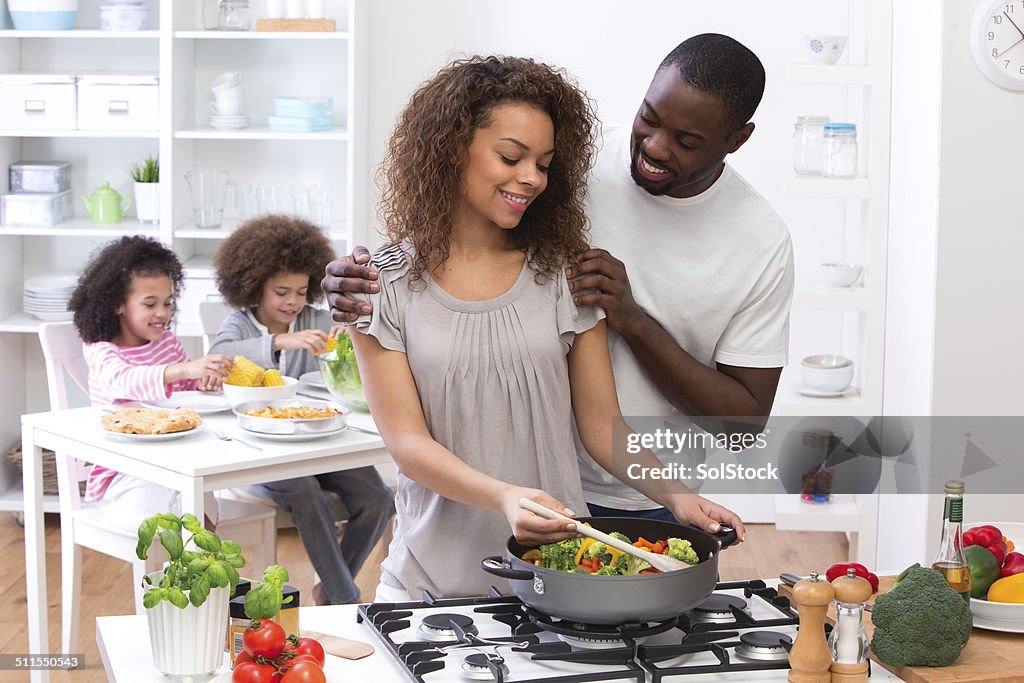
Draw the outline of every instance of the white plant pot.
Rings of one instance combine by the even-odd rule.
[[[144,183],[134,182],[134,189],[136,213],[139,221],[158,223],[160,216],[160,183]]]
[[[212,673],[224,663],[225,647],[229,609],[229,587],[212,589],[207,599],[198,609],[190,604],[183,610],[166,601],[161,601],[155,608],[146,609],[154,664],[162,674],[176,676],[190,676]],[[154,586],[158,584],[163,571],[149,574]]]

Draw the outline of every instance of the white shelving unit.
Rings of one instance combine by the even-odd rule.
[[[892,16],[891,0],[874,0],[864,6],[851,7],[851,25],[855,12],[867,12],[863,28],[866,39],[865,64],[841,65],[803,64],[787,66],[784,74],[790,87],[804,88],[844,86],[848,91],[846,112],[830,112],[834,120],[841,117],[858,124],[861,175],[852,179],[794,176],[786,182],[786,193],[794,197],[843,203],[845,220],[835,252],[845,254],[845,260],[866,266],[861,281],[852,287],[832,287],[820,281],[797,281],[793,307],[795,313],[812,312],[828,315],[828,323],[842,328],[839,348],[821,350],[845,354],[857,363],[853,389],[840,398],[810,398],[799,393],[799,359],[794,357],[783,375],[772,414],[793,416],[834,415],[873,415],[881,414],[884,348],[886,255],[888,222]]]
[[[124,234],[147,234],[172,246],[186,266],[186,292],[208,297],[212,279],[208,264],[220,241],[241,222],[233,191],[229,186],[224,225],[218,230],[196,229],[192,220],[192,204],[184,173],[193,170],[226,170],[235,184],[262,184],[289,188],[317,185],[333,190],[332,216],[327,231],[340,255],[356,242],[364,242],[368,170],[365,141],[367,0],[326,0],[326,17],[336,20],[336,32],[223,32],[203,29],[203,0],[146,0],[152,29],[134,32],[97,31],[100,0],[81,0],[73,31],[0,31],[0,73],[146,73],[160,76],[159,122],[156,130],[144,132],[40,130],[0,130],[0,172],[18,160],[70,160],[76,216],[56,227],[0,226],[0,267],[6,287],[0,288],[0,351],[10,372],[0,402],[0,446],[6,450],[20,438],[20,414],[47,409],[45,378],[35,334],[41,321],[22,312],[22,282],[43,272],[79,270],[94,247]],[[127,168],[148,154],[159,155],[161,164],[161,216],[157,224],[143,224],[134,219],[134,209],[119,225],[92,225],[80,200],[107,179],[124,197],[133,194]],[[315,134],[270,132],[265,124],[275,96],[320,96],[334,99],[333,129]],[[253,125],[241,130],[216,130],[207,125],[210,79],[226,71],[240,72]],[[0,463],[0,510],[21,510],[20,478],[7,460]],[[178,334],[196,334],[193,311],[181,310]],[[254,20],[265,5],[254,2]]]
[[[847,180],[795,176],[786,183],[786,192],[794,197],[843,203],[844,222],[834,249],[848,260],[867,267],[861,280],[854,288],[832,287],[823,283],[798,281],[793,306],[795,314],[821,316],[824,325],[837,325],[836,338],[841,340],[837,348],[821,350],[845,354],[857,363],[854,384],[842,397],[816,398],[799,394],[799,358],[792,358],[780,385],[773,414],[788,416],[880,416],[882,407],[888,217],[892,28],[892,0],[876,0],[850,7],[851,35],[861,26],[866,42],[862,64],[840,65],[800,64],[785,68],[785,79],[792,88],[843,87],[846,91],[847,111],[829,112],[834,120],[848,120],[858,124],[860,176]],[[850,535],[850,557],[871,566],[875,565],[878,515],[878,496],[836,496],[830,504],[810,505],[802,502],[797,494],[774,496],[775,525],[781,530],[840,531]]]

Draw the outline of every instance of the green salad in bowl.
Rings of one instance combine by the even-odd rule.
[[[369,410],[359,373],[351,340],[347,334],[339,334],[337,338],[337,346],[332,350],[317,356],[318,362],[323,380],[328,390],[339,402],[348,407],[359,410]]]

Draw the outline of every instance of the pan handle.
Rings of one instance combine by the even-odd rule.
[[[721,544],[721,548],[725,548],[737,542],[738,540],[738,535],[734,529],[721,524],[719,532],[713,535]]]
[[[535,576],[533,572],[514,569],[500,556],[491,556],[483,559],[480,564],[482,570],[490,574],[511,580],[517,580],[532,581]]]

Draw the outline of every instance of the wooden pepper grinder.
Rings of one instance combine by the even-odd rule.
[[[837,616],[836,625],[831,634],[829,642],[833,662],[831,666],[831,683],[865,683],[868,679],[868,642],[862,623],[865,604],[872,594],[871,584],[865,579],[857,575],[854,569],[850,568],[845,576],[837,577],[832,583],[835,595]]]
[[[793,588],[792,594],[799,616],[799,628],[796,639],[789,654],[790,669],[787,680],[793,683],[831,683],[831,675],[829,669],[832,662],[831,652],[825,635],[825,618],[828,607],[834,597],[834,588],[827,582],[819,579],[817,572],[811,572],[809,579],[798,581]]]

